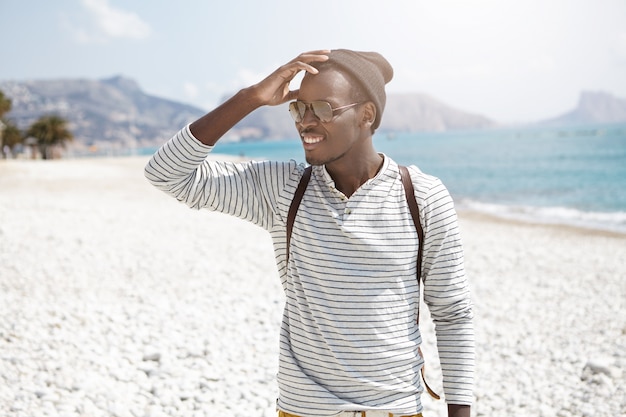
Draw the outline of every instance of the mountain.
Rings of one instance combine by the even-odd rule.
[[[180,127],[204,114],[205,111],[192,106],[152,96],[143,92],[135,81],[119,76],[101,80],[71,79],[45,80],[16,82],[12,81],[0,83],[0,88],[12,101],[12,109],[6,116],[14,120],[21,129],[25,129],[41,115],[53,113],[65,118],[70,122],[69,127],[79,145],[122,148],[129,148],[155,145],[174,134]]]
[[[461,129],[468,130],[493,127],[497,124],[486,117],[466,112],[449,106],[425,94],[389,94],[380,128],[381,132],[445,131]]]
[[[40,116],[53,113],[68,119],[77,145],[120,149],[156,146],[161,144],[183,126],[204,114],[204,110],[185,104],[149,95],[143,92],[135,81],[119,76],[103,80],[71,79],[16,81],[0,82],[0,88],[12,101],[12,111],[6,115],[15,121],[20,128],[25,129]],[[442,131],[457,129],[477,129],[495,126],[494,122],[485,117],[455,109],[423,94],[389,94],[380,132]],[[226,135],[226,140],[246,140],[279,139],[294,137],[296,133],[292,119],[288,115],[287,105],[258,109],[243,120]]]
[[[605,92],[598,92],[584,91],[581,94],[576,108],[558,117],[541,122],[541,124],[556,125],[586,124],[601,123],[615,123],[626,122],[626,99],[619,98]]]

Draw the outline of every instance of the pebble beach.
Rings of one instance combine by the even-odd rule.
[[[54,160],[50,161],[0,160],[0,416],[23,417],[58,416],[66,417],[275,416],[278,333],[284,299],[275,266],[269,235],[263,229],[225,215],[190,209],[150,186],[142,174],[147,157]],[[626,235],[562,226],[516,222],[463,210],[459,215],[475,309],[477,368],[473,416],[613,417],[626,415]],[[440,390],[434,335],[426,313],[422,319],[429,383]],[[423,395],[424,417],[446,417],[445,401],[435,401]]]

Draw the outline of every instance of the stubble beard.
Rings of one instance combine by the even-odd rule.
[[[318,158],[314,158],[313,156],[305,154],[305,159],[308,164],[314,166],[322,166],[327,165],[340,159],[344,156],[347,152],[334,157],[329,157],[325,159]]]

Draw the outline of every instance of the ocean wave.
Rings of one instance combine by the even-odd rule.
[[[515,206],[481,202],[469,199],[462,199],[457,201],[457,208],[461,211],[466,210],[479,212],[506,219],[526,221],[526,222],[557,225],[565,225],[626,234],[626,212],[622,211],[612,212],[597,212],[583,211],[567,207]]]

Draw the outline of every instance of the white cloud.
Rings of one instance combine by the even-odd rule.
[[[237,78],[236,83],[239,84],[238,87],[243,86],[247,86],[255,84],[261,81],[265,77],[270,74],[263,74],[247,69],[240,69],[237,73]]]
[[[212,94],[218,94],[223,93],[223,86],[216,82],[212,81],[208,81],[203,84],[204,89],[208,92]]]
[[[198,87],[193,83],[189,82],[185,82],[184,84],[183,82],[183,91],[185,96],[190,99],[194,99],[198,97],[199,91]]]
[[[65,25],[70,29],[74,36],[76,41],[80,43],[104,43],[113,39],[129,39],[140,40],[148,38],[152,32],[149,24],[143,20],[135,13],[113,7],[109,4],[108,0],[81,0],[82,5],[87,14],[85,18],[76,19],[73,22],[66,18],[64,20]]]

